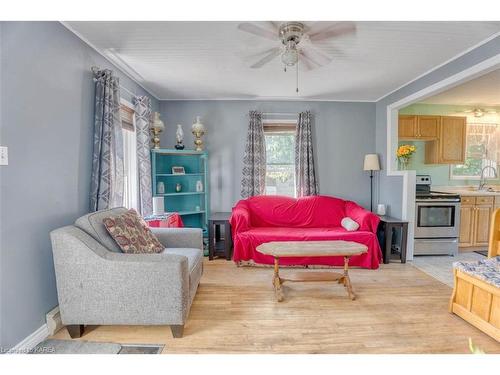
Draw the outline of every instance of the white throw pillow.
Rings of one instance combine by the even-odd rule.
[[[342,219],[341,223],[342,227],[348,231],[357,231],[359,228],[359,224],[355,221],[349,217],[346,217]]]

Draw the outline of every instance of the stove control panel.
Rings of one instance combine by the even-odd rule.
[[[431,185],[432,182],[431,177],[430,175],[417,175],[416,178],[416,185]]]

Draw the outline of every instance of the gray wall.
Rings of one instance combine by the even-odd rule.
[[[147,94],[144,90],[122,74],[106,60],[60,24],[56,22],[1,22],[1,54],[1,91],[0,144],[9,147],[9,166],[0,166],[0,287],[1,307],[0,322],[0,348],[10,348],[45,323],[45,314],[57,305],[57,300],[49,235],[50,230],[72,223],[78,216],[88,212],[93,128],[93,98],[94,86],[89,68],[94,65],[113,69],[120,78],[122,85],[139,94]],[[158,109],[158,102],[154,99],[154,107]],[[130,95],[124,94],[125,99],[130,100]]]
[[[386,151],[387,141],[386,135],[387,121],[387,116],[386,111],[388,105],[425,88],[435,83],[443,80],[500,53],[500,35],[490,41],[424,76],[413,82],[405,86],[376,103],[376,149],[385,165],[386,157],[395,157],[391,155],[388,156]],[[384,173],[380,174],[379,196],[379,202],[388,204],[391,209],[391,215],[401,217],[402,203],[402,177],[389,177]]]
[[[207,128],[205,139],[207,149],[209,153],[211,201],[211,211],[229,211],[236,201],[240,199],[240,185],[242,165],[248,122],[248,112],[255,109],[264,112],[295,112],[311,110],[314,116],[313,134],[315,139],[316,165],[321,194],[326,194],[354,200],[365,206],[369,206],[369,179],[367,173],[362,171],[364,154],[375,152],[375,103],[326,102],[236,101],[160,101],[160,111],[166,124],[166,130],[162,135],[162,147],[171,148],[175,145],[176,124],[183,124],[186,148],[193,148],[193,137],[189,130],[194,119],[198,114]]]

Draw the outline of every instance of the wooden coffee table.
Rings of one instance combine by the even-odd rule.
[[[351,300],[356,298],[352,288],[351,282],[348,273],[348,263],[351,256],[364,254],[368,250],[367,246],[355,242],[338,240],[340,241],[300,241],[272,242],[261,244],[256,248],[261,254],[274,256],[274,269],[273,284],[277,301],[280,302],[285,298],[281,286],[285,281],[294,282],[338,281],[344,285]],[[333,272],[298,272],[284,278],[279,276],[279,259],[283,257],[330,257],[332,256],[340,256],[344,257],[344,268],[343,273]]]

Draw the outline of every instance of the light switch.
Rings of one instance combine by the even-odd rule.
[[[8,165],[8,147],[4,146],[0,146],[0,165]]]

